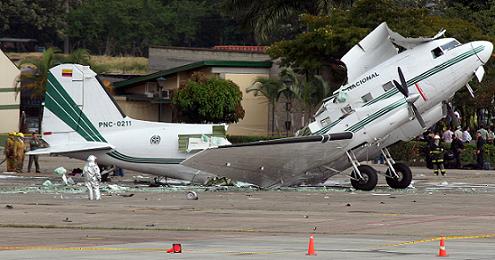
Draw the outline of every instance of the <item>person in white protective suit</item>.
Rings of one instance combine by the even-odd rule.
[[[95,200],[100,200],[101,198],[99,187],[100,185],[101,177],[100,170],[96,162],[95,163],[96,158],[94,155],[90,155],[88,158],[83,170],[83,176],[84,174],[86,180],[85,184],[88,189],[89,195],[89,199],[92,200],[97,199]]]

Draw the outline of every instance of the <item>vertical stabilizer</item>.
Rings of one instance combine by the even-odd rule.
[[[50,145],[71,142],[92,141],[107,142],[97,128],[99,123],[104,122],[117,122],[125,117],[111,97],[100,83],[96,77],[96,73],[87,66],[72,64],[63,64],[50,69],[46,88],[45,103],[42,127],[44,138]]]

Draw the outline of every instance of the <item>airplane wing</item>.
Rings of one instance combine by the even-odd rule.
[[[85,142],[83,143],[70,143],[63,145],[59,145],[51,146],[47,148],[37,149],[33,151],[30,151],[25,154],[29,155],[52,155],[77,152],[82,152],[100,150],[110,150],[115,147],[107,143],[99,142]]]
[[[353,134],[349,132],[331,134],[320,136],[310,136],[286,138],[235,145],[221,146],[200,152],[182,162],[183,165],[203,171],[209,172],[216,175],[250,183],[263,187],[288,186],[295,183],[298,183],[307,171],[314,168],[328,163],[342,156],[352,138]]]
[[[417,38],[408,38],[404,37],[398,33],[391,30],[385,22],[383,22],[344,55],[341,59],[346,65],[348,73],[348,82],[350,83],[355,81],[367,71],[398,54],[398,50],[395,45],[408,49],[413,48],[420,44],[437,39],[443,36],[445,30],[440,31],[438,34],[431,38],[425,38],[421,37]]]

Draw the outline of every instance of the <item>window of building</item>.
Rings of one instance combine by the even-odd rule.
[[[443,55],[444,54],[441,48],[439,47],[436,48],[431,51],[434,59],[439,57]]]
[[[392,81],[390,81],[386,83],[381,87],[383,88],[385,92],[395,87]]]
[[[367,93],[367,94],[361,97],[363,101],[364,102],[366,103],[372,100],[373,98],[371,94],[372,93]]]

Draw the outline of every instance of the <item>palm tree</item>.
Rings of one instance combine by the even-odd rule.
[[[271,114],[272,128],[271,130],[272,136],[275,131],[275,110],[276,104],[280,96],[280,92],[283,87],[283,85],[281,81],[277,79],[268,78],[264,78],[258,77],[252,85],[246,89],[246,93],[253,92],[255,96],[263,96],[267,98],[269,103],[271,106]]]
[[[285,97],[286,101],[286,107],[285,105],[286,113],[286,124],[291,124],[288,126],[286,125],[286,135],[288,136],[289,129],[293,124],[292,106],[294,99],[300,96],[301,89],[298,75],[290,68],[286,68],[281,71],[280,76],[280,80],[282,81],[283,85],[279,92]],[[289,113],[290,115],[290,122],[289,119]]]
[[[55,53],[57,52],[54,48],[50,48],[44,51],[41,59],[26,59],[21,62],[21,67],[26,68],[21,75],[22,88],[23,87],[30,89],[33,97],[42,97],[45,92],[45,84],[46,86],[49,70],[49,69],[58,64],[61,58]]]
[[[328,97],[331,93],[329,84],[319,75],[315,75],[301,83],[301,91],[299,97],[306,107],[305,112],[309,113],[307,114],[309,119],[313,113],[314,109],[318,107],[321,103],[324,98]]]

